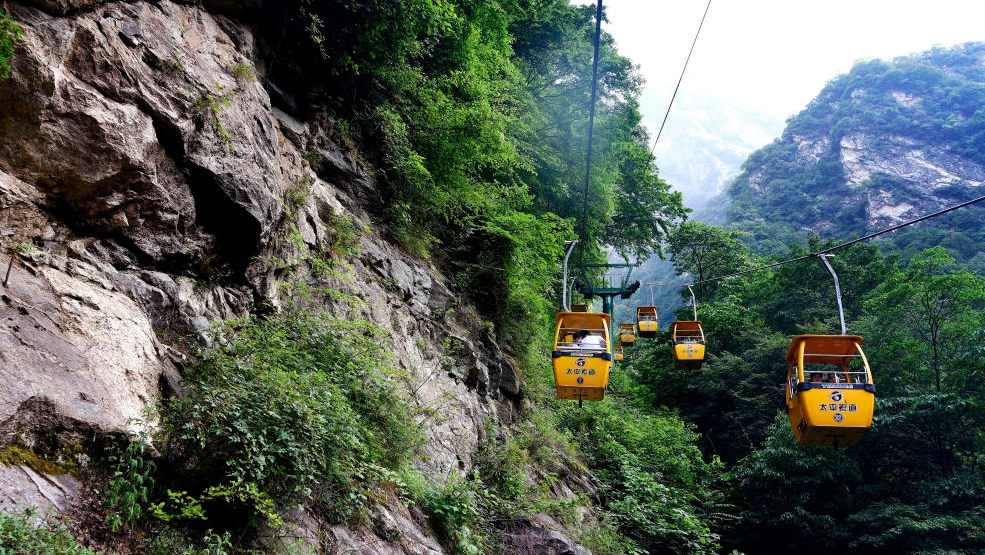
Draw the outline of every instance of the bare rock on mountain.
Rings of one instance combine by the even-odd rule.
[[[56,215],[76,233],[123,237],[135,257],[169,269],[225,264],[243,273],[281,213],[280,188],[282,174],[276,121],[271,115],[268,97],[257,82],[237,78],[230,70],[237,64],[248,64],[252,46],[242,38],[243,31],[226,32],[233,24],[192,7],[165,2],[155,3],[105,4],[95,10],[60,18],[22,7],[16,14],[26,34],[11,77],[0,85],[0,104],[10,108],[0,112],[0,169],[33,188],[43,209]]]
[[[530,518],[518,518],[506,524],[503,536],[504,546],[504,552],[513,553],[517,555],[591,555],[590,551],[575,542],[564,534],[561,527],[547,515],[542,513]]]
[[[145,315],[131,299],[113,288],[111,281],[98,267],[75,261],[68,273],[46,266],[30,267],[19,264],[14,268],[0,299],[0,314],[3,322],[0,333],[0,442],[5,445],[14,441],[30,446],[38,433],[55,433],[62,445],[79,442],[95,433],[103,433],[117,429],[135,430],[147,416],[145,409],[157,395],[159,378],[165,371],[159,359],[154,333]],[[3,268],[10,261],[2,256]]]

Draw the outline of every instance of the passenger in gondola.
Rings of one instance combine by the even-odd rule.
[[[810,378],[810,382],[813,383],[823,383],[822,379],[823,379],[822,375],[820,373],[814,372],[816,373],[811,373]]]
[[[592,350],[605,350],[605,342],[603,337],[591,333],[587,330],[583,330],[579,332],[580,339],[578,339],[578,343],[582,348]]]

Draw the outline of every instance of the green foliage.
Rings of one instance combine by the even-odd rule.
[[[591,551],[593,555],[620,555],[635,554],[640,552],[635,543],[620,532],[614,518],[605,516],[597,525],[584,527],[579,535],[579,543]]]
[[[185,71],[186,68],[182,59],[182,55],[180,51],[175,49],[167,59],[157,59],[157,66],[169,76],[173,77]]]
[[[509,439],[498,441],[494,439],[485,441],[476,455],[475,468],[477,476],[489,493],[486,497],[486,512],[495,517],[508,517],[516,513],[518,508],[523,505],[524,496],[528,493],[523,469],[525,464],[525,455],[516,442]]]
[[[4,555],[96,555],[94,552],[79,546],[62,522],[48,516],[41,516],[33,509],[20,514],[0,512],[0,552]]]
[[[839,315],[834,281],[824,264],[818,258],[809,258],[799,263],[780,266],[774,270],[772,279],[749,286],[745,297],[749,303],[754,304],[773,329],[787,333],[840,333]],[[857,244],[837,251],[836,255],[829,260],[839,279],[846,320],[851,321],[862,314],[864,296],[880,283],[893,262],[882,256],[876,247],[868,244]],[[807,246],[792,244],[785,258],[795,258],[835,246],[835,241],[822,242],[816,235],[811,234]]]
[[[292,179],[287,189],[284,194],[284,201],[285,211],[289,217],[294,216],[297,208],[305,205],[310,200],[314,183],[314,179],[309,173],[303,173]]]
[[[235,91],[227,91],[218,83],[214,83],[217,93],[216,95],[204,94],[195,104],[194,109],[211,112],[214,116],[218,116],[221,112],[223,107],[227,107],[231,106],[233,96],[235,95]]]
[[[14,55],[14,48],[23,36],[23,30],[7,13],[4,9],[0,8],[0,79],[7,78],[10,72],[10,63]]]
[[[800,552],[821,553],[844,546],[846,538],[851,532],[839,526],[859,505],[864,496],[864,483],[858,461],[845,452],[826,448],[810,448],[798,446],[794,440],[785,415],[776,414],[769,437],[762,447],[750,455],[731,475],[736,505],[742,507],[741,519],[732,539],[740,545],[755,545],[759,542],[768,541],[775,545],[777,551],[789,550]]]
[[[169,489],[166,491],[167,501],[160,502],[151,504],[148,508],[148,512],[156,518],[165,522],[169,522],[176,519],[197,520],[206,520],[205,512],[200,499],[189,495],[188,493],[183,491],[175,492]]]
[[[755,552],[916,554],[979,552],[985,545],[981,530],[980,497],[985,479],[981,464],[985,425],[983,339],[984,278],[961,268],[943,245],[909,255],[907,265],[881,255],[876,245],[859,244],[839,250],[831,262],[839,275],[849,333],[862,333],[878,391],[873,428],[861,444],[848,450],[809,448],[796,444],[783,411],[782,382],[786,367],[783,356],[792,333],[839,333],[833,282],[825,267],[812,259],[728,279],[699,308],[699,318],[704,322],[709,351],[702,369],[685,372],[673,369],[663,344],[639,343],[623,365],[628,375],[646,389],[626,388],[653,409],[671,405],[701,433],[701,449],[729,464],[729,482],[715,486],[735,506],[737,521],[721,520],[712,527],[726,549]],[[783,258],[796,258],[834,245],[811,234],[806,246],[792,245]],[[755,262],[746,249],[732,244],[726,260]],[[724,231],[711,229],[695,243],[710,250]],[[920,231],[921,240],[931,243],[949,234]]]
[[[689,274],[693,282],[700,282],[745,270],[750,261],[748,255],[742,256],[744,250],[740,239],[741,235],[738,231],[725,231],[720,228],[697,221],[689,221],[682,224],[673,231],[668,238],[668,247],[675,270],[678,275]],[[720,282],[698,283],[695,293],[699,302],[710,300]]]
[[[582,446],[608,502],[608,512],[618,524],[620,531],[631,539],[644,552],[687,553],[715,553],[720,537],[710,528],[720,508],[720,496],[709,488],[717,471],[717,465],[703,462],[700,452],[695,445],[696,435],[671,414],[640,411],[624,400],[608,395],[606,400],[579,408],[572,404],[563,406],[560,420]]]
[[[240,62],[232,65],[229,69],[230,73],[239,81],[244,82],[255,82],[257,77],[254,68],[247,62]]]
[[[533,345],[529,331],[533,325],[539,329],[553,326],[553,308],[557,305],[553,293],[559,271],[557,261],[563,257],[563,241],[571,232],[569,224],[549,214],[539,217],[519,212],[496,215],[474,232],[473,241],[468,251],[461,254],[456,278],[468,292],[479,310],[492,318],[500,339],[518,353],[536,349],[538,353],[547,348],[546,344]]]
[[[115,532],[140,518],[143,514],[149,501],[149,494],[154,485],[155,464],[147,457],[148,445],[139,438],[134,441],[122,434],[110,438],[111,442],[106,451],[105,457],[110,469],[104,506],[108,509],[107,522],[111,531]]]
[[[12,259],[20,260],[40,251],[37,245],[30,241],[18,240],[8,245],[5,249]]]
[[[603,256],[601,245],[611,245],[626,255],[657,251],[668,230],[686,213],[679,195],[657,176],[636,101],[642,81],[630,61],[617,54],[611,37],[603,36],[592,179],[585,198],[586,147],[594,10],[558,0],[530,4],[504,0],[477,3],[458,0],[301,1],[299,17],[270,17],[271,22],[289,20],[305,43],[293,45],[292,63],[304,61],[308,74],[338,76],[318,83],[336,120],[345,120],[375,174],[381,197],[388,200],[378,208],[388,234],[416,257],[435,259],[471,295],[483,314],[494,323],[498,339],[522,359],[532,356],[528,330],[549,324],[562,242],[580,233],[586,262]],[[583,200],[589,208],[583,218]]]
[[[201,495],[194,497],[183,491],[176,492],[169,489],[165,492],[168,500],[150,504],[147,511],[156,518],[164,522],[175,520],[208,520],[203,504],[215,500],[221,500],[228,504],[237,503],[252,506],[252,513],[265,518],[266,524],[272,528],[283,524],[283,520],[275,510],[274,502],[270,497],[259,491],[255,483],[235,482],[229,485],[209,486]]]
[[[232,535],[228,532],[217,532],[211,529],[205,530],[197,541],[172,528],[163,528],[157,530],[153,530],[149,536],[141,539],[136,543],[139,553],[146,555],[232,555],[238,552],[233,548]]]
[[[979,552],[985,543],[985,535],[982,531],[985,524],[985,512],[980,505],[942,513],[941,498],[934,498],[927,502],[905,505],[897,499],[889,499],[875,503],[851,517],[850,522],[862,533],[852,542],[851,546],[865,553],[880,554],[902,553],[925,555],[940,553],[964,553]]]
[[[214,85],[216,89],[216,94],[203,94],[195,104],[194,108],[206,114],[212,125],[216,137],[224,148],[228,150],[233,150],[232,139],[229,133],[228,129],[219,117],[223,107],[228,107],[232,105],[232,99],[235,95],[235,91],[224,89],[217,81]]]
[[[483,536],[479,527],[482,521],[481,502],[476,486],[459,477],[453,477],[446,486],[436,486],[431,489],[423,504],[440,530],[444,532],[453,552],[462,555],[477,555],[484,552],[487,539]]]
[[[460,554],[475,554],[487,552],[490,528],[488,521],[489,516],[486,511],[483,502],[490,497],[477,475],[465,477],[455,473],[445,484],[427,479],[416,469],[408,469],[395,481],[406,503],[415,503],[431,516],[431,521],[442,540],[452,552]]]
[[[213,500],[220,498],[252,515],[270,518],[272,513],[266,501],[268,495],[277,502],[295,502],[303,498],[335,519],[345,517],[362,507],[364,498],[385,470],[403,465],[420,437],[410,418],[408,405],[394,393],[394,372],[380,346],[381,331],[363,323],[341,321],[306,313],[271,317],[264,321],[252,319],[234,321],[217,330],[212,348],[202,353],[202,363],[186,375],[190,390],[187,397],[170,401],[165,410],[170,445],[165,454],[171,466],[195,468],[188,480]],[[229,488],[227,496],[206,489],[208,483]]]

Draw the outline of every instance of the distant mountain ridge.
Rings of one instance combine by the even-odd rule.
[[[891,62],[876,60],[857,63],[849,73],[832,79],[804,111],[789,120],[780,138],[752,154],[730,187],[727,224],[750,233],[749,239],[762,251],[778,251],[812,231],[824,237],[847,238],[885,228],[982,195],[985,178],[985,43],[969,43],[950,48],[937,47],[920,54],[896,58]],[[966,236],[961,248],[951,248],[960,260],[975,255],[983,232],[980,217],[956,217],[935,224]],[[915,233],[910,230],[895,237],[903,246]]]
[[[653,149],[662,178],[683,192],[686,205],[695,210],[699,219],[710,199],[722,193],[728,184],[740,170],[742,164],[752,152],[768,143],[782,131],[783,123],[781,119],[758,112],[741,108],[720,99],[689,94],[679,96],[675,101],[660,139]],[[662,93],[650,92],[642,94],[641,103],[652,107],[668,101],[670,91]],[[655,137],[660,127],[660,120],[645,122]]]
[[[694,210],[690,218],[718,225],[724,223],[726,203],[722,202],[726,187],[739,172],[742,164],[752,152],[768,143],[783,130],[783,122],[780,118],[757,111],[742,108],[721,99],[685,93],[676,99],[660,139],[653,149],[661,178],[683,193],[685,205]],[[631,300],[618,302],[617,316],[627,321],[631,320],[638,306],[656,306],[664,329],[673,319],[672,314],[684,304],[680,292],[676,287],[643,287]],[[676,276],[672,264],[653,255],[642,263],[632,276],[646,283],[675,283],[682,280]],[[661,107],[643,111],[658,114],[662,119],[671,90],[651,91],[641,94],[641,104],[644,108]],[[661,119],[644,121],[655,141],[660,127]],[[613,258],[612,262],[623,262],[617,258]]]

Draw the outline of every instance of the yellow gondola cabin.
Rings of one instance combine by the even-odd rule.
[[[635,335],[635,326],[630,323],[624,323],[620,325],[620,343],[625,346],[632,346],[635,342],[636,338]]]
[[[645,338],[652,338],[657,335],[658,327],[658,320],[656,307],[652,306],[641,306],[637,308],[637,328],[639,336]]]
[[[612,364],[612,347],[609,334],[610,316],[604,313],[584,312],[559,312],[556,316],[557,321],[552,362],[558,399],[598,401],[603,400],[608,382]],[[580,337],[587,332],[587,338]]]
[[[705,350],[705,339],[700,321],[695,320],[689,321],[678,320],[671,323],[671,339],[675,368],[680,369],[697,369],[702,366]]]
[[[624,353],[622,345],[617,345],[613,347],[613,361],[620,361],[624,360]]]
[[[802,444],[820,446],[848,447],[858,444],[870,428],[874,409],[875,389],[869,365],[860,345],[863,337],[855,335],[799,335],[792,339],[786,357],[789,364],[786,388],[786,401],[789,420],[797,441]]]

